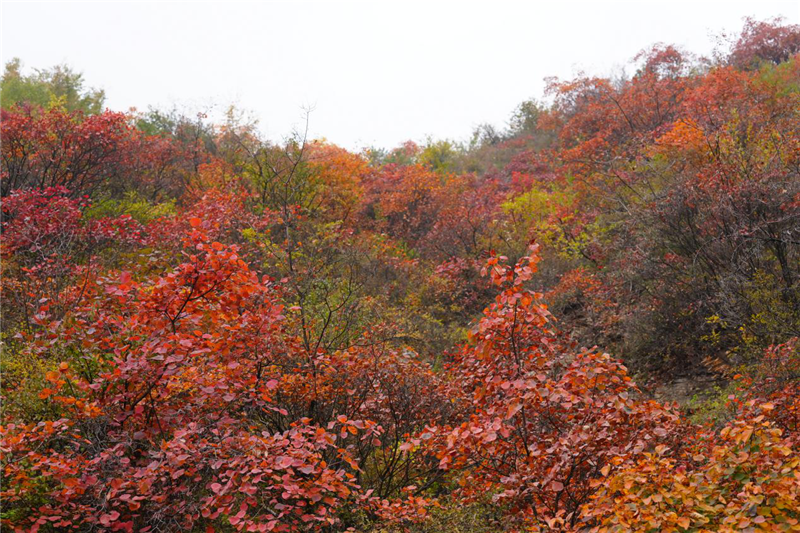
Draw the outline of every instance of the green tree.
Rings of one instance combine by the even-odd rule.
[[[20,59],[15,58],[5,64],[5,70],[0,81],[0,107],[6,109],[18,104],[26,103],[44,107],[51,107],[55,105],[60,105],[71,111],[82,111],[88,114],[100,113],[103,109],[105,98],[104,90],[84,87],[83,75],[73,71],[68,65],[57,65],[49,69],[35,69],[33,74],[25,75],[21,72],[22,66]]]
[[[455,144],[448,140],[441,140],[435,141],[429,138],[428,141],[420,153],[418,159],[419,163],[430,168],[435,172],[439,172],[444,173],[453,171],[456,160],[459,154],[459,149]]]

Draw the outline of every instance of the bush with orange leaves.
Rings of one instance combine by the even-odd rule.
[[[735,418],[718,432],[713,427],[697,431],[688,447],[680,454],[661,446],[637,463],[595,482],[598,488],[593,500],[584,507],[584,523],[592,525],[593,532],[640,531],[686,531],[709,532],[758,531],[800,531],[800,455],[797,451],[800,404],[800,384],[797,379],[800,362],[796,338],[786,343],[770,347],[759,364],[746,375],[735,376],[743,392],[742,397],[730,396],[729,405],[736,414]]]
[[[732,532],[737,531],[800,531],[800,455],[785,434],[770,421],[764,413],[750,419],[738,420],[723,428],[719,435],[709,434],[699,435],[693,450],[683,456],[675,457],[663,446],[646,455],[636,463],[604,479],[595,481],[598,490],[590,504],[584,506],[584,520],[594,524],[591,532],[656,531]],[[765,403],[758,408],[768,412],[775,407]]]

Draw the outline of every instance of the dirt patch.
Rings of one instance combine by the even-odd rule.
[[[710,397],[715,393],[716,387],[720,387],[725,385],[725,381],[713,376],[695,376],[678,378],[671,382],[656,384],[651,387],[652,394],[655,399],[661,402],[676,402],[682,407],[688,407],[692,400],[702,400]]]

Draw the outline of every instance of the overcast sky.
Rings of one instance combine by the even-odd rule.
[[[556,1],[503,2],[434,1],[214,2],[3,2],[0,15],[2,59],[21,58],[25,66],[41,68],[64,62],[83,72],[88,85],[104,89],[111,109],[185,106],[192,110],[214,106],[219,113],[232,103],[251,111],[267,136],[278,140],[298,125],[305,107],[312,106],[311,134],[352,149],[367,146],[392,147],[407,139],[422,141],[426,137],[466,139],[475,126],[487,122],[502,127],[521,100],[542,96],[545,76],[568,77],[580,70],[597,74],[611,74],[643,48],[655,42],[676,43],[702,55],[711,53],[716,33],[740,29],[743,17],[750,15],[760,19],[781,15],[794,24],[800,22],[800,1],[692,1],[578,2]]]

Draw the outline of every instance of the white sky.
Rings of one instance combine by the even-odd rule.
[[[88,85],[104,89],[111,109],[186,106],[191,110],[213,106],[221,113],[231,102],[252,112],[269,138],[281,139],[300,123],[304,106],[313,106],[310,136],[321,137],[351,149],[368,146],[394,147],[406,139],[421,141],[426,137],[466,139],[476,125],[487,122],[503,127],[515,107],[526,98],[542,96],[546,76],[569,77],[578,70],[608,75],[645,47],[656,42],[676,43],[702,55],[711,53],[714,35],[723,30],[739,30],[743,16],[762,18],[783,15],[789,23],[800,23],[800,1],[638,1],[634,2],[500,1],[415,1],[171,2],[15,2],[2,0],[0,50],[3,62],[19,56],[27,68],[41,68],[64,62],[83,73]]]

